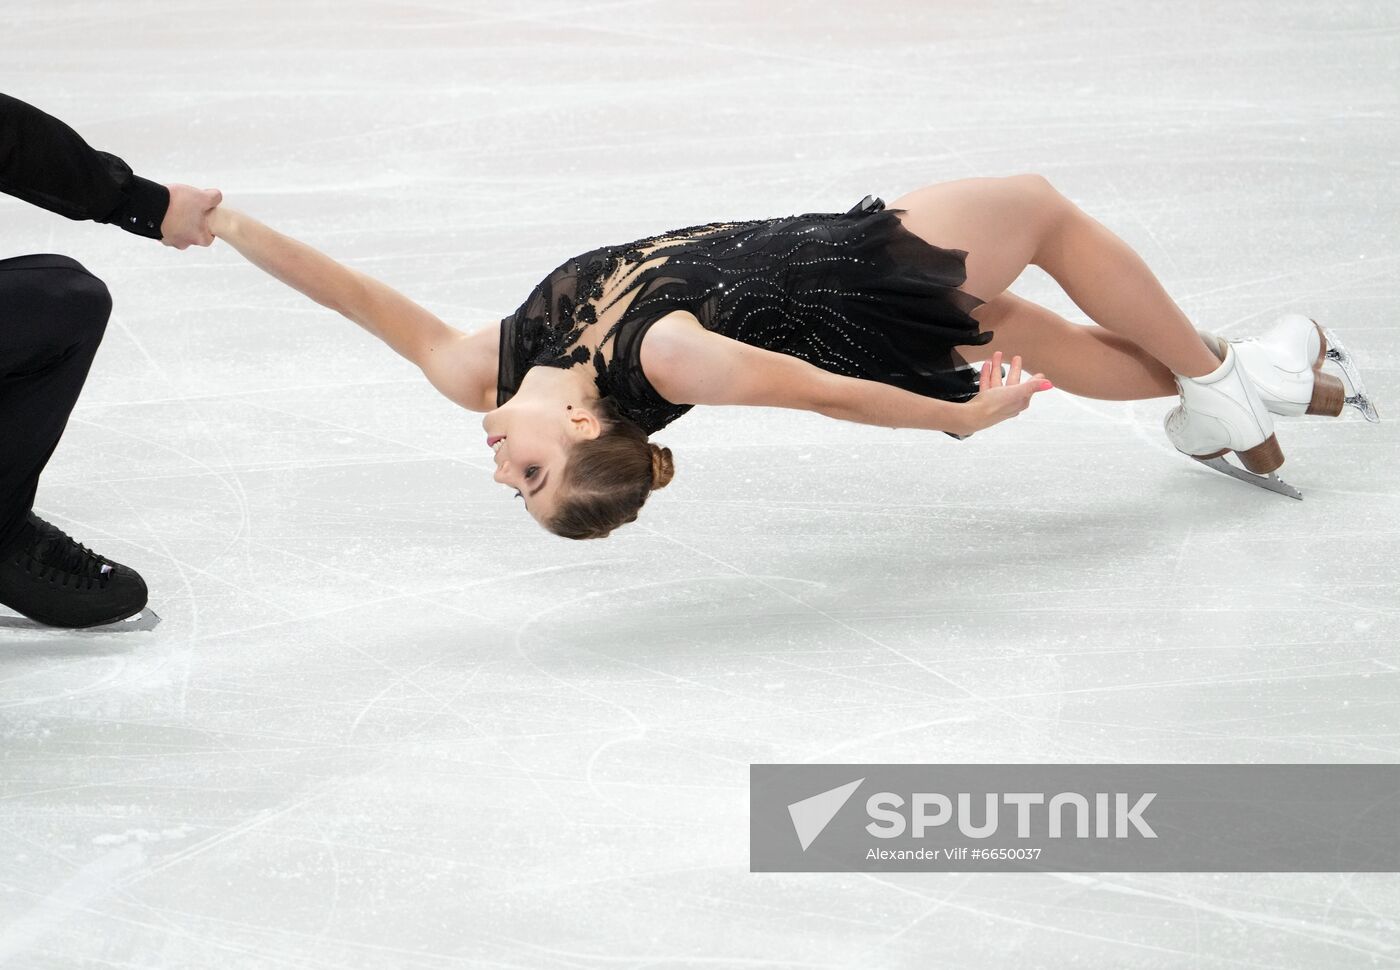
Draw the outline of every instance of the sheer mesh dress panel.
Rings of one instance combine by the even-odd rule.
[[[603,247],[568,260],[548,275],[501,325],[497,406],[513,397],[530,366],[591,367],[600,396],[608,396],[650,436],[692,408],[662,399],[646,378],[638,359],[642,338],[653,322],[676,310],[690,311],[707,329],[764,349],[790,354],[835,373],[884,382],[926,396],[961,402],[977,393],[977,376],[954,347],[990,341],[970,313],[983,301],[958,289],[965,279],[965,251],[932,246],[907,230],[882,200],[868,196],[846,213],[818,213],[687,227],[619,246]]]

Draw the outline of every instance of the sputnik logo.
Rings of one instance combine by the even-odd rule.
[[[790,804],[787,807],[803,853],[821,833],[865,779],[863,778]]]

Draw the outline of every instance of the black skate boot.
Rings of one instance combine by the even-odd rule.
[[[126,566],[101,557],[31,512],[17,539],[0,552],[0,603],[41,624],[69,628],[90,627],[125,619],[142,610],[147,602],[147,587],[139,574]]]

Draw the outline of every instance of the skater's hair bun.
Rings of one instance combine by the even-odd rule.
[[[671,449],[651,444],[641,427],[623,415],[611,397],[603,397],[590,408],[600,421],[603,431],[595,438],[572,444],[561,476],[556,511],[545,527],[556,535],[573,539],[604,538],[619,526],[633,521],[651,492],[668,484],[675,474]]]
[[[651,489],[655,490],[665,487],[674,476],[674,466],[671,449],[664,447],[659,447],[654,444],[650,444],[652,463],[652,480]]]

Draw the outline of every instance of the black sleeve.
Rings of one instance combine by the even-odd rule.
[[[0,191],[74,220],[88,220],[117,225],[128,231],[148,238],[161,239],[161,227],[169,202],[169,192],[163,185],[138,177],[120,157],[94,150],[66,124],[19,100],[0,94]]]

